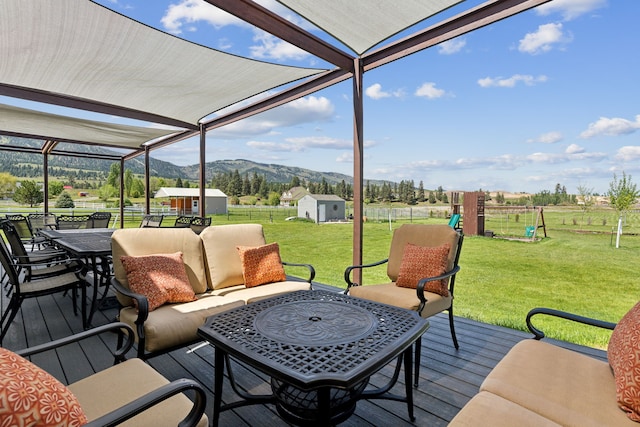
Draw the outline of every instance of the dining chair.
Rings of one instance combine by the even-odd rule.
[[[189,216],[178,216],[175,221],[174,226],[175,227],[190,227],[191,221],[193,217]]]
[[[23,243],[31,245],[32,250],[33,249],[40,246],[46,242],[46,238],[45,240],[44,237],[36,235],[33,230],[28,217],[21,214],[7,214],[6,219],[12,223],[15,229]]]
[[[200,234],[206,227],[210,226],[212,221],[211,217],[192,217],[189,227],[197,234]]]
[[[145,215],[142,220],[140,226],[140,228],[155,228],[160,227],[164,217],[163,215],[152,215],[148,214],[150,215]]]
[[[56,228],[56,215],[53,213],[31,213],[27,215],[33,233],[37,235],[41,230],[47,230]]]
[[[89,215],[58,215],[56,221],[56,228],[60,230],[69,229],[82,229],[89,228],[89,224],[91,223]]]
[[[343,275],[347,284],[346,294],[353,296],[417,311],[421,317],[427,318],[444,311],[448,311],[450,331],[455,349],[459,348],[454,326],[453,309],[455,278],[460,268],[458,264],[464,235],[447,224],[405,224],[394,230],[388,258],[369,264],[348,266]],[[387,266],[388,282],[363,286],[351,280],[352,270],[374,267],[384,264]],[[421,350],[421,337],[415,342],[415,367],[414,386],[418,387]]]
[[[112,214],[109,212],[95,212],[91,214],[89,219],[87,223],[87,228],[108,228],[109,224]]]
[[[33,274],[21,275],[18,266],[3,239],[0,239],[0,262],[11,287],[11,296],[8,304],[0,320],[0,345],[25,299],[38,297],[68,291],[72,291],[73,313],[77,315],[77,289],[81,288],[81,303],[83,323],[86,318],[86,288],[77,274],[78,264],[69,259],[53,261],[46,264],[28,264]],[[20,266],[25,267],[25,263]]]

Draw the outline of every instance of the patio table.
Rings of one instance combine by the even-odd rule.
[[[83,319],[83,325],[86,329],[91,326],[92,320],[98,305],[98,290],[100,283],[99,279],[101,275],[105,276],[106,287],[104,293],[105,297],[108,289],[111,266],[110,258],[111,252],[111,239],[114,229],[96,228],[92,229],[42,230],[38,233],[51,241],[54,245],[68,252],[71,256],[80,260],[87,268],[91,269],[93,276],[93,291],[88,314],[86,319]]]
[[[259,301],[209,317],[197,333],[215,347],[214,403],[213,425],[217,427],[221,411],[258,403],[273,403],[282,417],[289,422],[300,425],[334,425],[347,419],[355,410],[356,402],[361,399],[387,399],[406,402],[410,419],[414,421],[413,408],[413,394],[411,375],[413,360],[412,344],[428,329],[429,323],[415,312],[330,291],[313,290],[294,292]],[[237,387],[230,364],[231,357],[270,376],[272,393],[267,395],[257,395],[244,392]],[[385,386],[375,389],[367,389],[369,377],[397,358],[393,376]],[[225,364],[227,369],[231,386],[241,400],[222,405],[222,390]],[[405,395],[401,396],[389,392],[398,379],[404,361]]]

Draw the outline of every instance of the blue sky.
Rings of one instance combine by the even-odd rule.
[[[550,3],[366,73],[364,80],[365,179],[413,180],[428,189],[440,186],[447,190],[482,190],[520,192],[553,191],[557,182],[574,194],[579,184],[605,194],[614,175],[624,171],[640,183],[640,119],[639,94],[640,57],[638,53],[640,2],[603,0],[555,0]],[[208,133],[206,160],[243,159],[353,175],[352,148],[352,86],[350,80],[260,115]],[[99,0],[101,4],[151,26],[213,48],[266,61],[306,67],[334,68],[327,64],[198,0]],[[198,141],[194,138],[154,152],[153,157],[182,165],[198,163]],[[258,2],[275,11],[283,10],[274,0]],[[299,24],[300,19],[288,13],[288,17]],[[320,36],[309,24],[300,24]]]

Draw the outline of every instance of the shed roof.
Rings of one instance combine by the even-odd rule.
[[[188,188],[166,187],[161,187],[156,193],[154,197],[156,198],[173,197],[199,197],[200,193],[200,188]],[[219,189],[205,189],[205,197],[222,197],[226,198],[228,196]]]
[[[318,201],[340,201],[345,202],[345,200],[336,195],[316,194],[308,194],[308,195],[304,197],[309,197],[314,199]]]

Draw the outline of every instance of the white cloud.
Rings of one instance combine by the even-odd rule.
[[[351,152],[345,152],[341,154],[336,158],[336,162],[341,163],[353,163],[353,153]]]
[[[429,99],[435,99],[443,97],[445,95],[445,91],[441,89],[435,88],[436,84],[432,82],[428,82],[423,84],[415,91],[415,95],[421,97],[425,97]]]
[[[529,75],[525,75],[517,74],[508,78],[496,77],[497,78],[488,77],[480,79],[476,82],[482,87],[509,87],[507,88],[515,87],[517,83],[521,82],[528,86],[532,86],[538,83],[543,83],[547,81],[547,76],[543,75],[540,75],[536,77]]]
[[[439,44],[438,47],[438,54],[448,55],[452,54],[457,53],[463,49],[466,45],[466,40],[461,38],[453,38],[455,39],[448,40]]]
[[[289,59],[300,60],[305,58],[310,55],[303,50],[289,43],[275,37],[274,36],[263,31],[258,30],[254,36],[253,41],[259,43],[256,45],[248,47],[252,57],[262,59],[284,60]]]
[[[626,161],[634,161],[640,159],[640,146],[622,146],[618,151],[615,157],[617,160]]]
[[[383,91],[382,88],[381,84],[377,83],[375,83],[365,89],[365,94],[369,97],[373,99],[379,99],[386,98],[391,96],[392,95],[388,92]]]
[[[637,115],[634,121],[621,118],[612,118],[600,117],[596,122],[590,123],[587,130],[583,131],[579,136],[583,138],[589,138],[600,135],[606,135],[611,136],[624,135],[633,133],[640,128],[640,115]]]
[[[536,32],[526,34],[524,38],[520,40],[518,50],[525,53],[534,54],[550,51],[555,44],[562,44],[570,42],[570,37],[564,36],[561,23],[548,23],[539,26]]]
[[[554,132],[549,132],[541,135],[534,139],[527,140],[527,142],[534,143],[538,143],[551,144],[556,143],[562,140],[563,138],[562,134],[560,132],[552,131]]]
[[[585,152],[585,149],[576,144],[570,144],[565,151],[565,153],[570,154],[574,154],[581,153]]]
[[[273,142],[257,141],[249,141],[245,144],[250,148],[263,151],[278,152],[297,152],[302,151],[302,148],[297,146],[294,144],[277,143]]]
[[[205,2],[198,0],[183,0],[175,4],[171,4],[166,11],[164,16],[161,18],[161,22],[165,29],[171,33],[178,34],[182,32],[183,24],[188,24],[203,21],[210,24],[216,28],[220,28],[227,25],[247,26],[246,23],[224,11]]]
[[[570,20],[596,9],[607,6],[607,0],[554,0],[539,6],[535,9],[539,15],[548,15],[556,12],[561,13],[565,20]]]

